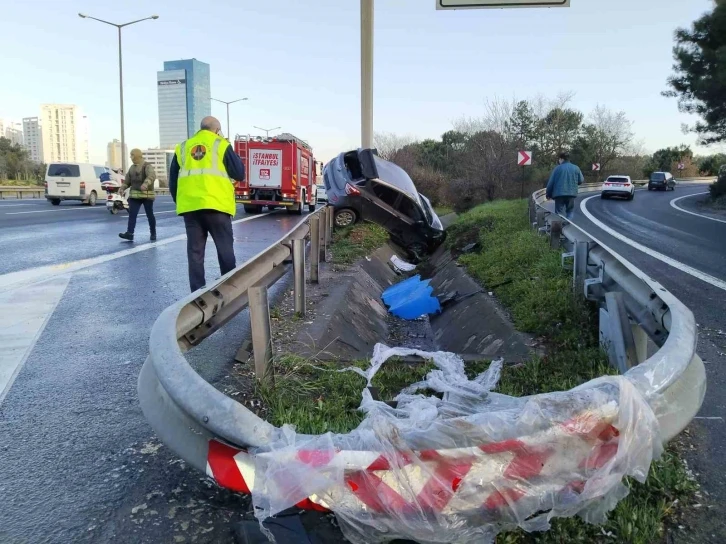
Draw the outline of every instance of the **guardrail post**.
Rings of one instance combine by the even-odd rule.
[[[315,284],[319,283],[320,244],[320,219],[319,215],[314,215],[310,221],[310,229],[311,249],[310,253],[311,257],[310,270],[310,281]]]
[[[332,207],[327,207],[326,228],[326,244],[331,246],[332,241],[334,222],[334,216]]]
[[[559,249],[561,245],[562,223],[559,219],[551,222],[550,227],[550,247],[553,249]]]
[[[637,324],[633,324],[631,328],[635,344],[635,350],[637,358],[637,364],[644,362],[648,357],[648,336],[645,330]]]
[[[328,219],[327,220],[328,208],[327,208],[321,213],[320,220],[319,231],[320,241],[319,250],[320,258],[320,262],[327,262],[327,229],[326,227]]]
[[[575,242],[574,253],[573,280],[574,292],[584,296],[584,286],[587,275],[587,268],[589,247],[587,242],[581,242]]]
[[[616,368],[621,374],[625,374],[628,370],[638,364],[638,356],[632,328],[624,305],[622,292],[607,292],[605,296],[608,324],[607,328],[600,327],[609,331],[609,342],[608,351],[611,365]]]
[[[271,329],[268,298],[268,292],[266,287],[257,285],[248,289],[249,308],[256,379],[267,384],[271,384],[275,381],[272,361],[272,352]]]
[[[293,242],[293,258],[294,280],[294,309],[296,314],[304,317],[306,308],[305,283],[305,240],[296,238]]]

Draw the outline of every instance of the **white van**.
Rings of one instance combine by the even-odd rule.
[[[106,200],[107,194],[101,185],[100,176],[105,172],[111,172],[107,167],[85,163],[50,163],[47,168],[45,179],[45,197],[55,206],[59,205],[63,200],[71,200],[80,201],[94,207],[99,199]]]

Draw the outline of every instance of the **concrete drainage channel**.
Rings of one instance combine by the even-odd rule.
[[[258,377],[265,379],[264,360],[272,354],[265,290],[283,276],[291,259],[295,262],[295,306],[304,308],[305,238],[311,238],[313,277],[320,250],[330,239],[330,215],[327,208],[303,221],[293,232],[207,289],[165,310],[152,328],[150,353],[138,379],[141,407],[160,439],[186,461],[230,490],[252,494],[256,515],[261,519],[293,506],[335,513],[347,538],[353,542],[381,542],[399,538],[427,542],[450,542],[454,530],[459,542],[488,542],[499,532],[519,526],[531,531],[545,529],[552,517],[580,514],[594,520],[621,496],[623,476],[644,477],[653,456],[691,421],[700,407],[705,391],[704,365],[696,353],[696,328],[692,313],[660,285],[575,225],[564,226],[543,208],[544,191],[533,194],[531,205],[533,226],[564,245],[563,265],[572,264],[574,289],[600,304],[613,355],[624,375],[596,380],[570,391],[517,399],[489,392],[496,383],[496,367],[472,381],[463,376],[463,359],[452,355],[375,350],[374,367],[392,355],[414,355],[432,358],[438,369],[427,378],[426,386],[442,393],[440,400],[410,396],[394,410],[363,396],[367,415],[359,429],[344,435],[307,436],[274,427],[207,383],[191,367],[183,355],[252,303],[251,313]],[[399,279],[387,265],[391,248],[382,248],[361,266],[362,273],[331,285],[329,309],[317,312],[315,346],[340,345],[333,354],[352,360],[368,356],[376,342],[388,335],[385,309],[380,302],[381,291]],[[512,329],[504,318],[479,322],[480,315],[497,316],[498,309],[486,293],[478,293],[430,322],[439,348],[458,352],[465,358],[527,357],[530,340]],[[433,282],[438,288],[466,293],[476,285],[442,252],[434,257]],[[644,344],[649,338],[660,348],[647,360]],[[348,296],[350,311],[341,311],[335,300]]]

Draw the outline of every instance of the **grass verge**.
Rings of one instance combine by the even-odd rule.
[[[454,212],[453,208],[446,206],[439,206],[434,208],[435,213],[440,217],[450,214]]]
[[[363,419],[363,414],[357,410],[361,400],[361,393],[367,381],[353,371],[337,372],[342,367],[328,363],[317,363],[313,365],[298,357],[282,356],[275,363],[275,389],[260,388],[259,393],[269,411],[268,421],[274,425],[295,424],[297,433],[320,434],[328,432],[345,433],[357,427]],[[432,368],[431,364],[412,365],[388,361],[373,378],[373,386],[377,388],[382,401],[391,400],[406,386],[421,380]],[[354,364],[363,370],[369,366],[366,362]]]
[[[570,286],[570,275],[561,269],[559,252],[550,249],[546,239],[530,231],[525,201],[502,201],[481,206],[461,216],[449,233],[449,243],[454,250],[474,241],[479,244],[480,252],[459,257],[470,274],[493,291],[508,309],[519,330],[543,337],[548,353],[517,367],[505,367],[498,391],[507,395],[521,396],[569,389],[596,377],[613,372],[599,346],[596,308],[574,296]],[[628,479],[631,494],[617,506],[604,526],[591,526],[577,518],[557,519],[548,533],[528,534],[522,531],[503,533],[497,539],[498,544],[563,543],[571,544],[610,543],[650,544],[663,541],[666,523],[675,509],[691,502],[697,487],[677,453],[669,449],[659,461],[653,463],[645,485]],[[276,388],[258,391],[269,411],[268,420],[275,425],[294,424],[300,433],[348,432],[359,424],[363,416],[357,410],[365,380],[353,372],[339,373],[337,365],[320,365],[316,368],[296,357],[286,356],[276,361]],[[335,233],[332,250],[335,264],[350,264],[384,243],[387,238],[386,232],[372,225],[359,225]],[[382,400],[390,400],[405,386],[422,379],[431,367],[422,365],[414,366],[391,362],[382,367],[374,380]],[[489,363],[468,365],[467,371],[471,378],[486,369]],[[362,369],[369,363],[359,363]]]
[[[472,242],[479,243],[479,252],[459,257],[470,274],[496,293],[497,297],[509,310],[518,329],[543,337],[547,346],[547,354],[518,367],[504,369],[498,391],[509,395],[520,396],[569,389],[599,376],[614,373],[599,345],[596,308],[574,296],[571,287],[571,275],[561,269],[560,252],[551,250],[546,239],[533,232],[529,224],[526,200],[495,202],[478,207],[461,216],[449,232],[449,244],[453,250]],[[665,524],[676,506],[691,501],[698,486],[689,475],[683,462],[674,451],[668,450],[659,461],[653,463],[645,485],[629,479],[630,495],[611,512],[607,523],[600,527],[589,525],[578,518],[557,519],[548,533],[527,534],[523,530],[499,535],[497,544],[621,542],[635,544],[659,543],[664,537]],[[484,369],[484,365],[468,369],[472,376]]]
[[[388,235],[386,231],[379,226],[369,223],[362,223],[343,229],[336,229],[333,234],[333,243],[331,247],[331,251],[333,258],[333,264],[339,266],[347,266],[364,257],[371,252],[385,244],[388,239]]]

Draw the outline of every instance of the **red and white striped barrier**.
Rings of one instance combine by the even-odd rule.
[[[628,399],[624,410],[616,401],[584,410],[547,428],[517,437],[465,448],[418,451],[385,447],[385,453],[338,448],[309,450],[304,443],[266,451],[248,452],[214,441],[210,441],[207,472],[222,487],[253,495],[253,499],[269,515],[296,504],[300,508],[335,511],[352,542],[362,542],[378,529],[382,534],[444,543],[454,529],[460,542],[482,542],[500,530],[520,526],[530,530],[545,530],[552,516],[571,515],[587,509],[594,501],[612,494],[618,498],[624,496],[621,480],[626,474],[644,479],[654,453],[659,447],[654,416],[642,399]],[[627,390],[626,397],[635,391],[623,378],[611,378]],[[605,508],[604,513],[616,504],[616,499]]]

